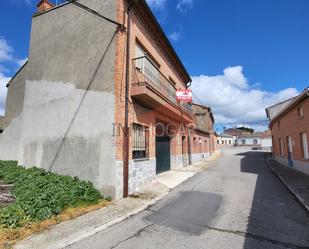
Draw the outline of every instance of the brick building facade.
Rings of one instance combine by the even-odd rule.
[[[270,127],[272,135],[272,139],[273,145],[272,144],[273,155],[277,161],[285,165],[308,174],[309,174],[309,152],[308,148],[309,136],[309,89],[307,88],[298,96],[292,99],[287,100],[286,104],[283,102],[267,108],[266,111],[268,118],[270,118]]]
[[[213,129],[213,117],[208,107],[198,106],[194,110],[190,103],[181,103],[176,100],[176,90],[189,88],[191,78],[176,53],[145,1],[113,0],[84,0],[72,1],[56,6],[45,0],[39,2],[38,11],[33,17],[29,56],[29,60],[9,83],[6,107],[6,116],[8,125],[0,139],[0,159],[18,160],[19,164],[28,167],[35,165],[42,168],[92,181],[100,191],[117,199],[139,190],[143,186],[149,183],[155,178],[157,173],[178,168],[208,157],[215,149]],[[200,122],[198,111],[207,116],[207,122]]]

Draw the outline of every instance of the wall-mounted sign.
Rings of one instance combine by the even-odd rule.
[[[192,93],[191,89],[177,89],[176,93],[176,97],[177,101],[182,102],[187,102],[191,103],[192,101]]]

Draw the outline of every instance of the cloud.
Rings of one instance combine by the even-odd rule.
[[[21,67],[28,61],[28,60],[27,56],[26,58],[18,60],[17,61],[18,66]]]
[[[176,6],[176,7],[180,12],[185,13],[189,10],[187,9],[192,9],[193,7],[193,0],[178,0],[178,2]]]
[[[224,69],[223,74],[214,76],[202,75],[192,77],[192,89],[195,95],[195,101],[211,106],[217,123],[240,123],[252,126],[260,125],[260,120],[266,120],[265,107],[266,107],[294,96],[298,94],[298,90],[294,88],[289,88],[283,89],[277,92],[271,92],[259,89],[249,83],[243,72],[243,66],[237,66]]]
[[[0,62],[3,61],[8,61],[13,60],[12,52],[14,51],[13,49],[4,38],[0,36]]]
[[[5,77],[1,71],[0,73],[0,115],[4,115],[4,113],[6,98],[7,91],[6,84],[9,82],[10,78],[11,77]]]
[[[163,9],[165,7],[166,1],[167,0],[146,0],[149,6],[154,9]]]
[[[0,36],[0,115],[3,115],[5,106],[6,96],[7,90],[6,85],[9,81],[11,78],[12,73],[10,69],[11,65],[19,66],[19,67],[23,65],[27,59],[27,58],[23,59],[19,59],[17,58],[13,55],[14,51],[13,47],[9,45],[7,41],[4,37]]]
[[[168,36],[172,41],[177,42],[182,36],[182,26],[180,26],[178,30],[174,31],[170,34]]]

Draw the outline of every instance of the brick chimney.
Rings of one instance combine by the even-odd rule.
[[[45,11],[55,6],[53,3],[49,2],[49,0],[40,0],[38,4],[37,5],[37,11],[40,12]]]

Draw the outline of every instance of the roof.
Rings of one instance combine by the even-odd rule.
[[[6,86],[7,87],[9,87],[10,84],[13,80],[24,68],[27,64],[28,63],[28,59],[15,74],[9,81]]]
[[[211,107],[208,106],[195,103],[192,103],[192,106],[196,106],[204,109],[207,109],[208,111],[207,113],[196,111],[195,112],[196,115],[205,115],[209,114],[209,115],[213,122],[215,122],[213,114]]]
[[[239,135],[239,139],[244,138],[262,138],[271,137],[271,131],[269,130],[264,131],[266,132],[256,132],[252,134],[244,134],[240,136]]]
[[[280,102],[268,107],[265,109],[267,117],[267,118],[271,120],[271,119],[285,107],[294,99],[298,96],[296,96],[291,98],[290,98],[286,100]]]
[[[229,138],[233,138],[233,136],[228,134],[223,133],[216,136],[218,137],[222,137]]]
[[[225,128],[224,133],[227,134],[234,136],[239,136],[243,134],[251,134],[248,132],[240,129],[234,128],[229,128],[227,129],[226,130]]]
[[[297,105],[307,98],[309,97],[309,87],[306,87],[303,92],[294,98],[293,99],[290,103],[286,106],[272,118],[269,125],[271,127],[272,125],[276,120],[284,115],[294,108]]]

